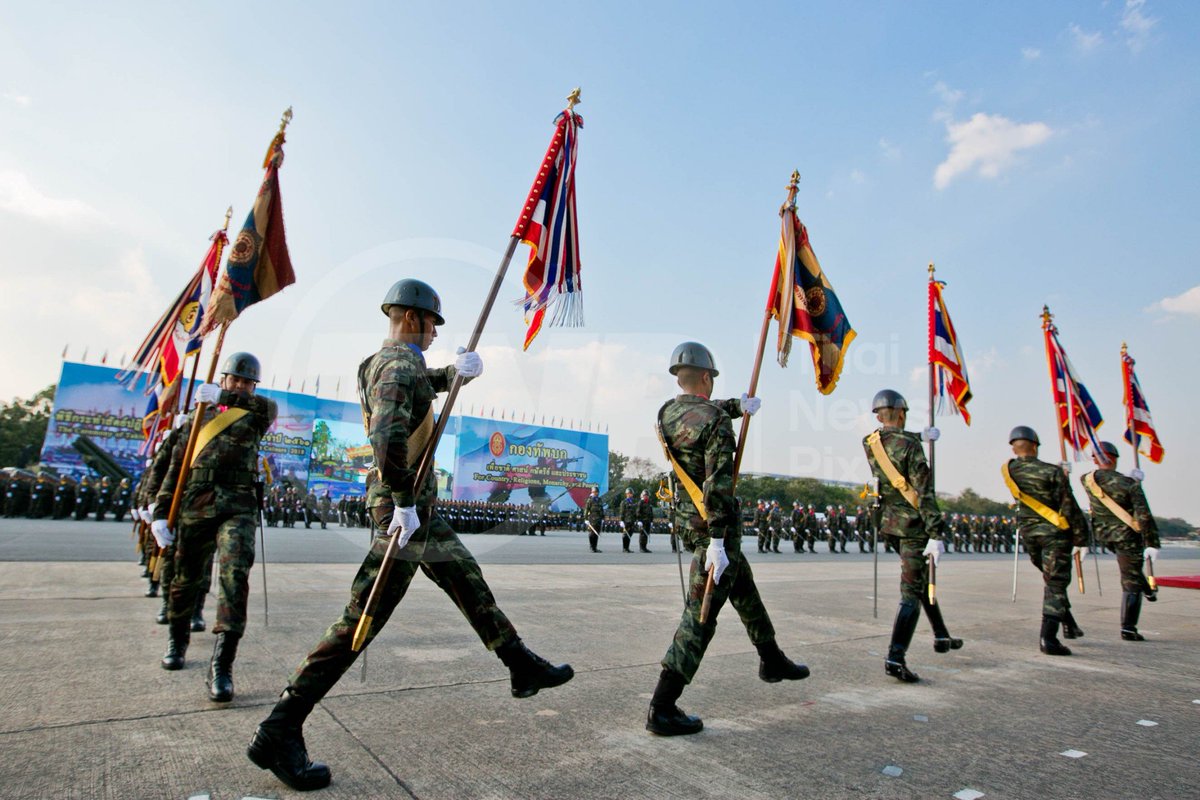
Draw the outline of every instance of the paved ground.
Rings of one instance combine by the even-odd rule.
[[[669,556],[587,555],[578,536],[468,537],[501,604],[535,650],[574,665],[578,676],[566,686],[520,702],[509,697],[506,673],[435,586],[419,578],[397,616],[369,650],[365,681],[357,669],[319,706],[305,729],[311,752],[334,769],[334,784],[316,797],[523,798],[949,798],[970,789],[988,798],[1195,798],[1200,737],[1200,592],[1168,589],[1142,613],[1146,644],[1120,642],[1117,632],[1118,585],[1112,557],[1101,558],[1102,597],[1089,563],[1085,596],[1071,589],[1076,615],[1087,634],[1070,658],[1049,658],[1036,651],[1040,590],[1033,567],[1021,562],[1018,603],[1011,603],[1012,557],[964,556],[944,561],[939,580],[945,615],[965,649],[935,656],[923,622],[909,659],[923,683],[903,686],[881,672],[899,575],[894,555],[880,560],[881,616],[873,620],[870,556],[750,556],[785,652],[811,665],[813,676],[802,683],[766,685],[757,680],[755,655],[734,615],[726,616],[695,683],[680,704],[705,718],[706,730],[697,737],[658,740],[642,730],[645,708],[680,607],[678,576]],[[166,633],[151,621],[155,602],[143,598],[124,525],[0,520],[0,796],[7,798],[280,798],[297,796],[244,759],[244,745],[296,664],[343,603],[356,558],[304,563],[304,553],[365,547],[364,533],[277,532],[268,537],[271,626],[263,626],[260,575],[254,570],[251,627],[236,666],[238,698],[226,709],[208,703],[202,678],[209,634],[196,635],[187,671],[168,674],[157,667]],[[1200,549],[1167,548],[1160,574],[1200,574]]]

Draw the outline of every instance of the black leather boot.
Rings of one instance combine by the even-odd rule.
[[[1129,641],[1144,641],[1145,637],[1137,631],[1137,624],[1140,614],[1142,596],[1140,592],[1123,592],[1123,598],[1121,624],[1121,639]]]
[[[512,696],[519,698],[529,697],[537,694],[540,689],[552,688],[564,684],[573,678],[574,672],[570,665],[565,664],[556,666],[530,651],[519,639],[515,639],[496,648],[497,655],[510,671]]]
[[[159,611],[155,619],[157,624],[164,625],[168,623],[169,601],[169,590],[165,589],[162,592],[162,599]]]
[[[159,582],[151,579],[144,596],[148,598],[155,598],[159,596]]]
[[[302,733],[302,725],[315,704],[295,694],[291,688],[285,690],[272,712],[258,727],[247,749],[247,755],[251,761],[262,769],[269,770],[286,785],[298,791],[308,791],[327,787],[331,781],[331,772],[325,764],[309,761]]]
[[[1043,614],[1040,638],[1040,649],[1042,653],[1054,656],[1071,656],[1071,650],[1061,643],[1057,637],[1060,621],[1058,617]]]
[[[1062,630],[1063,638],[1068,639],[1075,639],[1084,637],[1084,632],[1078,626],[1070,610],[1067,609],[1062,618]]]
[[[893,628],[892,638],[885,664],[885,673],[904,682],[916,683],[920,677],[906,667],[905,654],[913,636],[920,614],[920,606],[912,600],[902,600],[899,605]]]
[[[682,693],[685,684],[682,677],[673,671],[665,669],[661,672],[659,681],[652,698],[647,718],[646,729],[655,734],[662,736],[690,735],[700,732],[703,728],[703,722],[699,717],[686,714],[675,704]]]
[[[947,627],[943,619],[940,606],[930,602],[927,595],[923,595],[921,601],[934,633],[934,650],[938,653],[945,653],[951,650],[961,649],[963,645],[963,639],[954,638],[949,635]]]
[[[234,695],[234,687],[232,677],[232,666],[236,656],[240,634],[228,631],[216,634],[213,654],[210,664],[209,674],[206,682],[209,688],[209,698],[215,702],[228,702],[232,700]]]
[[[187,620],[171,621],[169,629],[168,649],[161,661],[162,668],[169,671],[181,670],[184,666],[186,653],[190,639],[190,626]]]
[[[759,678],[765,682],[772,683],[779,682],[783,680],[800,680],[806,678],[811,674],[806,665],[793,663],[780,649],[774,639],[765,643],[755,645],[760,657]]]
[[[192,632],[204,632],[206,625],[203,615],[203,610],[207,593],[200,593],[197,598],[194,612],[190,624]]]

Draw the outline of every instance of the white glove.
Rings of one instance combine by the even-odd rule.
[[[457,349],[457,357],[455,363],[456,372],[463,378],[472,378],[477,377],[483,373],[483,365],[482,360],[478,353],[466,351],[462,346]]]
[[[221,389],[217,384],[207,383],[203,383],[196,389],[195,396],[198,403],[213,404],[217,403],[220,397]]]
[[[939,564],[940,555],[945,552],[944,545],[940,539],[930,539],[927,544],[922,554],[932,559],[935,566]]]
[[[922,439],[926,442],[936,442],[940,436],[940,430],[936,427],[931,426],[924,429],[922,433]]]
[[[1157,563],[1157,559],[1159,554],[1159,548],[1151,547],[1146,547],[1144,550],[1144,559],[1149,559],[1153,563]]]
[[[711,539],[705,555],[705,561],[706,567],[710,565],[716,566],[713,576],[714,584],[719,584],[720,579],[730,562],[726,554],[723,539]]]
[[[1082,557],[1087,554],[1087,548],[1084,546],[1074,546],[1072,552],[1072,557],[1078,555]]]
[[[752,416],[761,408],[762,402],[760,398],[752,397],[744,392],[739,401],[740,406],[743,413]]]
[[[176,414],[173,420],[173,426],[177,429],[182,427],[186,423],[189,418],[187,414]]]
[[[167,520],[156,520],[151,523],[151,531],[154,538],[160,548],[165,548],[171,545],[175,539],[173,532],[169,529]]]
[[[397,543],[398,548],[404,548],[420,526],[418,514],[415,506],[395,508],[386,534],[390,536],[399,531],[399,539]]]
[[[137,513],[142,522],[150,525],[153,521],[153,516],[152,511],[148,508],[141,508]]]
[[[625,523],[622,521],[621,522],[620,520],[619,525],[622,530],[625,530]]]
[[[1144,481],[1145,473],[1139,468],[1135,468],[1131,471],[1130,476],[1131,478],[1139,482]]]

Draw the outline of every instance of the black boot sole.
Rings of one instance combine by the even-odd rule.
[[[1128,641],[1145,641],[1145,637],[1136,631],[1126,631],[1122,630],[1120,635],[1123,640]]]
[[[246,751],[248,759],[261,769],[270,771],[284,784],[297,791],[309,791],[322,789],[328,787],[332,781],[331,774],[327,774],[323,777],[315,779],[309,782],[293,781],[291,776],[277,768],[273,754],[269,752],[256,733]]]
[[[514,698],[523,699],[536,695],[540,690],[554,688],[562,685],[573,679],[574,675],[573,669],[569,665],[565,665],[566,669],[565,673],[551,680],[539,683],[535,685],[511,688],[511,693]]]
[[[1070,649],[1058,642],[1049,642],[1040,642],[1040,651],[1044,654],[1052,656],[1068,656],[1072,655]]]
[[[811,674],[807,666],[798,664],[797,666],[797,672],[794,676],[790,675],[784,675],[777,672],[770,671],[766,671],[760,668],[759,675],[761,681],[769,683],[778,683],[784,680],[802,680],[808,678]]]
[[[963,648],[963,640],[950,637],[945,638],[935,638],[933,647],[935,652],[940,653],[945,653],[951,651]]]
[[[920,681],[919,676],[908,669],[906,665],[885,662],[885,673],[888,675],[906,683],[915,683]]]

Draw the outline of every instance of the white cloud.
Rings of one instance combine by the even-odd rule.
[[[878,145],[880,150],[884,158],[891,161],[899,160],[901,156],[901,152],[899,147],[891,143],[885,138],[880,138]]]
[[[1043,144],[1054,132],[1043,122],[1016,123],[1002,116],[977,113],[965,122],[946,121],[947,141],[951,146],[949,156],[935,169],[934,180],[937,189],[944,189],[957,177],[975,170],[981,177],[994,178],[1015,163],[1017,152]]]
[[[946,121],[952,118],[954,108],[964,96],[964,91],[950,88],[947,84],[940,80],[935,83],[932,92],[939,97],[940,104],[933,114],[934,119]]]
[[[32,103],[32,99],[30,96],[13,92],[6,92],[1,95],[4,99],[22,107],[29,107]]]
[[[866,183],[866,175],[858,168],[852,170],[849,176],[852,183],[859,185]]]
[[[1101,45],[1104,40],[1103,34],[1099,31],[1091,32],[1083,30],[1078,24],[1073,23],[1067,28],[1077,49],[1083,53],[1090,53]]]
[[[1151,31],[1158,22],[1157,18],[1147,16],[1142,12],[1146,0],[1126,0],[1120,23],[1120,27],[1127,33],[1126,43],[1133,52],[1140,52],[1148,43]]]
[[[1021,51],[1022,58],[1026,61],[1033,61],[1039,59],[1042,54],[1040,49],[1031,47],[1024,47]]]
[[[1200,316],[1200,284],[1176,296],[1165,298],[1152,306],[1147,310],[1161,311],[1171,314],[1187,314]]]
[[[25,174],[11,170],[0,170],[0,210],[41,221],[72,227],[87,226],[105,221],[103,215],[93,207],[82,201],[68,198],[58,198],[47,195],[33,185]]]

